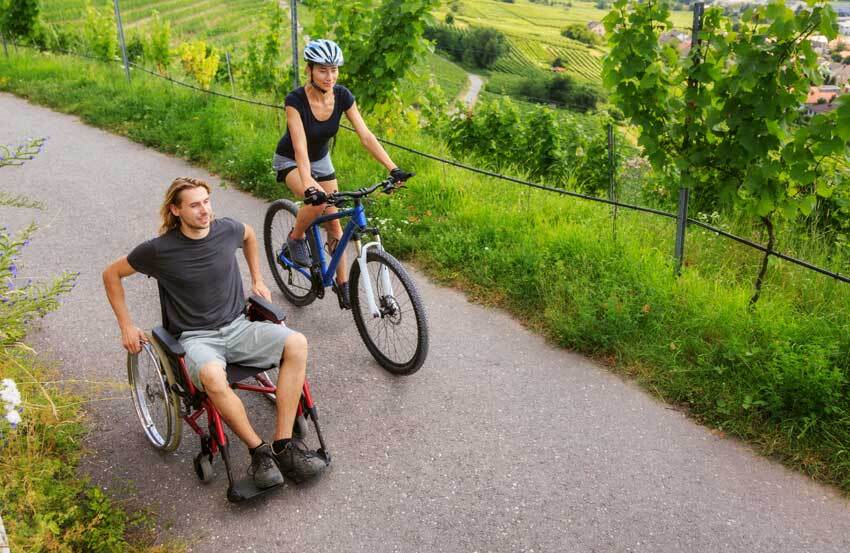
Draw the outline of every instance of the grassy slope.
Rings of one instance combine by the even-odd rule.
[[[745,309],[759,257],[752,251],[697,230],[688,234],[689,262],[681,279],[673,279],[670,259],[673,231],[671,223],[628,212],[619,214],[617,240],[611,238],[610,209],[475,176],[391,149],[395,161],[419,174],[406,192],[376,202],[373,215],[391,220],[383,229],[390,251],[417,261],[436,277],[459,284],[475,297],[506,307],[559,344],[608,360],[614,369],[628,374],[662,398],[685,408],[696,418],[752,442],[761,451],[850,492],[850,398],[847,393],[850,370],[850,288],[781,262],[772,262],[764,296],[754,313]],[[28,55],[0,61],[0,88],[79,115],[83,120],[204,165],[259,196],[270,198],[284,193],[272,180],[268,159],[279,132],[267,111],[178,90],[138,75],[129,88],[121,79],[120,70],[70,59]],[[342,134],[334,154],[344,187],[361,185],[382,175],[376,163],[363,163],[364,155],[354,136]],[[444,147],[418,130],[396,130],[395,141],[443,156]]]
[[[267,20],[266,15],[270,0],[125,0],[120,2],[122,21],[128,36],[138,33],[145,35],[154,10],[158,11],[163,19],[171,23],[173,41],[174,45],[195,38],[207,40],[218,47],[228,49],[243,48],[262,22]],[[85,0],[42,0],[41,13],[47,22],[81,28],[85,19]],[[112,10],[112,2],[97,1],[93,3],[100,9]],[[288,40],[289,26],[283,26],[284,43]]]
[[[494,71],[523,75],[531,68],[547,70],[555,57],[561,57],[566,63],[568,72],[582,80],[596,83],[600,82],[601,59],[605,52],[604,46],[590,46],[562,37],[559,32],[571,23],[586,24],[592,21],[601,21],[608,11],[598,9],[592,2],[574,1],[572,8],[562,4],[550,6],[533,3],[526,0],[518,0],[514,3],[507,3],[496,0],[463,0],[454,15],[456,24],[462,26],[490,27],[500,30],[508,36],[511,44],[511,52],[495,66]],[[673,12],[672,18],[675,25],[685,28],[690,24],[690,15],[685,12]],[[446,14],[450,12],[448,5],[443,5],[436,13],[438,20],[443,21]]]

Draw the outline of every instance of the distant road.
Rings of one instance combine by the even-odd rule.
[[[29,337],[27,342],[56,365],[64,378],[83,381],[91,427],[81,472],[131,506],[149,506],[157,515],[162,535],[184,538],[195,552],[298,551],[392,553],[552,552],[743,553],[848,553],[850,549],[850,507],[839,494],[754,453],[749,448],[705,428],[584,357],[552,346],[501,311],[469,303],[460,292],[433,284],[420,273],[413,272],[430,317],[431,353],[421,371],[409,377],[395,378],[376,365],[358,337],[350,312],[341,312],[333,295],[302,309],[287,306],[289,325],[305,333],[310,343],[309,375],[334,465],[320,480],[305,486],[290,485],[250,504],[233,506],[225,500],[226,482],[219,459],[215,481],[200,485],[191,466],[199,441],[187,427],[181,447],[173,454],[161,455],[146,444],[126,390],[114,386],[127,381],[117,324],[103,292],[100,273],[106,265],[155,233],[162,194],[174,176],[201,176],[214,185],[213,202],[219,216],[232,216],[260,229],[267,203],[229,186],[202,169],[6,94],[0,94],[0,144],[12,144],[31,136],[48,138],[42,153],[22,167],[0,170],[0,191],[29,196],[46,204],[45,211],[0,208],[0,221],[15,231],[35,218],[41,228],[24,251],[21,275],[39,277],[65,270],[81,272],[78,285]],[[150,329],[160,318],[155,281],[136,275],[125,282],[129,307],[137,325]],[[264,398],[245,396],[253,421],[266,438],[273,427],[273,410]],[[233,453],[237,474],[245,476],[249,457],[240,445]],[[273,282],[263,259],[266,282]]]
[[[483,78],[474,74],[468,73],[469,83],[469,87],[464,96],[463,102],[465,103],[468,108],[472,108],[477,101],[480,90],[483,84]]]

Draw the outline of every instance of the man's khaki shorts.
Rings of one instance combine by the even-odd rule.
[[[199,375],[201,367],[212,362],[217,362],[223,369],[229,363],[265,368],[274,368],[280,366],[286,338],[296,332],[282,324],[275,324],[268,322],[250,322],[244,315],[240,315],[236,320],[217,330],[184,331],[178,340],[186,351],[186,363],[189,374],[195,386],[203,390]]]

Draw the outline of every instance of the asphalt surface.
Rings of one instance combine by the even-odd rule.
[[[126,374],[119,332],[101,285],[100,273],[106,265],[155,233],[160,198],[173,177],[192,174],[216,184],[213,196],[217,214],[235,217],[260,229],[266,203],[236,190],[218,187],[219,179],[196,167],[5,94],[0,94],[0,143],[18,143],[28,136],[48,138],[42,154],[22,167],[0,169],[0,190],[26,194],[45,203],[45,211],[0,208],[0,221],[16,230],[33,219],[42,227],[24,253],[21,273],[39,278],[65,270],[81,272],[80,281],[59,310],[32,331],[28,341],[69,380],[83,380],[93,427],[83,471],[116,496],[157,511],[163,536],[187,539],[193,551],[446,551],[450,552],[645,551],[847,552],[850,548],[850,507],[838,494],[751,452],[747,447],[707,430],[584,358],[552,347],[500,311],[470,304],[460,292],[436,286],[414,270],[430,319],[431,352],[421,372],[409,377],[392,377],[375,364],[360,341],[350,314],[339,310],[333,297],[303,309],[288,307],[290,325],[306,334],[312,346],[308,370],[334,463],[318,482],[300,486],[290,484],[250,504],[232,505],[225,500],[226,480],[218,463],[218,478],[207,486],[197,482],[191,463],[199,442],[187,429],[181,446],[174,454],[160,454],[146,444],[124,384]],[[159,319],[155,282],[136,275],[125,282],[128,304],[138,325],[151,328]],[[245,397],[254,423],[267,437],[273,425],[272,407],[260,398]],[[247,469],[247,454],[241,448],[234,452],[238,472]]]
[[[477,101],[479,93],[483,84],[483,79],[479,76],[474,74],[468,73],[469,87],[463,95],[463,100],[468,108],[472,108]]]

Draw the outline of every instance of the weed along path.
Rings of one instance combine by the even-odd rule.
[[[208,485],[198,483],[191,464],[199,443],[188,429],[178,451],[163,456],[147,446],[125,387],[126,373],[119,332],[102,288],[100,272],[110,262],[155,233],[162,192],[176,175],[199,176],[214,184],[213,202],[219,215],[235,217],[260,229],[267,203],[219,183],[219,179],[187,163],[85,125],[77,119],[0,94],[0,143],[15,143],[29,136],[47,137],[45,148],[33,162],[0,173],[0,191],[25,194],[44,203],[46,210],[2,210],[3,223],[17,230],[34,218],[41,228],[25,252],[22,274],[33,277],[80,270],[79,285],[30,337],[28,341],[86,395],[91,428],[83,470],[88,477],[131,505],[153,509],[165,535],[187,539],[191,551],[536,552],[552,551],[847,552],[850,548],[850,508],[843,497],[700,426],[584,358],[552,347],[503,313],[468,303],[460,292],[432,285],[422,274],[414,273],[430,316],[431,354],[422,370],[411,377],[393,377],[377,366],[361,343],[349,313],[340,312],[333,297],[303,309],[287,307],[290,325],[306,334],[312,346],[309,373],[334,463],[322,479],[305,486],[290,485],[249,504],[231,505],[225,499],[226,479],[217,460],[218,477]],[[125,282],[129,307],[137,325],[149,328],[158,322],[159,310],[155,282],[137,275]],[[245,397],[256,426],[268,437],[273,423],[272,408],[261,398]],[[247,469],[247,454],[241,446],[233,452],[239,474]]]

